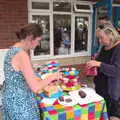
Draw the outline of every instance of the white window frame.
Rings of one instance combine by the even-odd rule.
[[[73,15],[72,20],[73,18],[72,23],[73,21],[72,28],[73,28],[71,32],[73,33],[72,38],[73,42],[72,40],[72,46],[73,44],[72,48],[72,52],[74,55],[75,56],[89,56],[91,53],[91,44],[92,40],[91,42],[91,36],[90,31],[92,31],[92,24],[90,22],[92,18],[91,19],[92,16],[88,14],[78,13],[77,13]],[[75,27],[75,18],[76,16],[81,17],[88,17],[89,21],[88,26],[88,45],[87,43],[88,47],[87,45],[88,50],[86,51],[82,51],[78,53],[79,52],[75,53],[75,47],[74,49],[75,45],[75,41],[74,43],[75,39],[74,35],[75,37],[75,31],[74,33]]]
[[[89,12],[87,11],[83,13],[83,11],[82,11],[78,13],[73,13],[73,9],[72,12],[71,13],[69,12],[54,12],[53,9],[53,0],[28,0],[28,22],[32,22],[32,15],[49,15],[50,19],[50,46],[50,55],[45,55],[35,56],[33,55],[33,51],[31,51],[31,56],[32,60],[46,60],[58,58],[64,58],[62,57],[66,58],[70,57],[85,56],[89,56],[91,53],[91,35],[93,35],[89,32],[92,31],[92,10]],[[53,32],[53,13],[56,14],[61,15],[61,14],[65,15],[63,14],[71,15],[71,24],[72,22],[71,27],[71,53],[68,55],[55,55],[54,57],[53,48],[54,44],[53,41],[54,37]],[[88,51],[84,51],[79,53],[75,53],[74,50],[74,38],[75,34],[74,31],[75,27],[74,23],[75,21],[74,19],[77,14],[78,17],[78,15],[82,17],[82,16],[85,17],[87,16],[89,20],[88,35]],[[47,10],[39,10],[37,9],[33,10],[31,4],[33,2],[49,2],[50,7],[49,8],[51,9]],[[75,3],[74,4],[72,0],[71,5],[80,3],[78,1]],[[90,5],[89,3],[90,7],[92,4]],[[73,8],[73,7],[71,8],[72,10]],[[85,5],[85,2],[84,3]]]
[[[89,13],[93,13],[93,8],[91,2],[81,1],[76,1],[74,4],[74,8],[76,12],[80,12]],[[90,8],[90,10],[82,9],[77,9],[76,5],[88,5]]]
[[[50,54],[48,55],[46,55],[34,56],[33,51],[32,49],[31,54],[31,58],[34,59],[39,60],[40,59],[49,58],[53,56],[53,33],[51,29],[54,28],[52,26],[54,25],[50,24]],[[40,13],[32,12],[34,13],[29,13],[29,22],[33,22],[32,19],[32,15],[37,15],[40,16],[38,15],[44,16],[42,15],[46,16],[49,16],[49,19],[50,21],[48,22],[53,23],[51,21],[52,21],[52,17],[51,13]]]
[[[47,12],[51,11],[52,6],[51,8],[51,0],[28,0],[28,11],[31,12],[29,11],[34,12],[44,12],[42,13]],[[44,2],[49,3],[49,7],[50,9],[46,10],[47,9],[38,9],[40,10],[36,9],[32,9],[32,4],[31,3],[34,2],[42,2],[46,3]]]

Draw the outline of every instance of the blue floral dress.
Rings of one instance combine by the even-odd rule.
[[[11,63],[12,59],[14,56],[15,55],[22,50],[23,50],[22,48],[12,47],[8,52],[5,58],[4,65],[4,69],[5,79],[3,87],[3,98],[2,103],[3,101],[4,116],[4,120],[38,120],[40,119],[40,115],[39,110],[37,106],[37,101],[35,100],[35,96],[30,89],[25,81],[24,77],[21,71],[18,71],[14,70]]]

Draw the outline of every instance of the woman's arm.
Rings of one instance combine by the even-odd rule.
[[[113,77],[120,76],[120,56],[118,59],[117,57],[117,61],[116,59],[113,64],[111,64],[101,63],[101,66],[99,70],[105,74],[105,75]]]
[[[32,67],[32,65],[30,59],[28,55],[25,51],[21,51],[16,57],[17,60],[19,64],[18,65],[19,70],[22,72],[28,85],[31,89],[32,91],[36,93],[40,90],[41,90],[53,80],[58,79],[60,74],[57,73],[51,74],[44,79],[46,80],[41,80],[40,78],[36,76]]]
[[[116,52],[113,52],[113,56],[114,55],[112,59],[113,59],[111,64],[107,64],[103,62],[95,61],[97,60],[92,60],[88,62],[87,61],[87,66],[90,67],[98,67],[101,72],[108,76],[115,77],[119,75],[120,75],[120,55],[119,50],[120,52],[120,47],[117,47],[119,48],[114,51]]]
[[[107,76],[116,77],[120,76],[120,44],[118,45],[117,45],[112,54],[111,61],[110,59],[111,63],[110,64],[102,63],[101,64],[100,71],[107,75]]]

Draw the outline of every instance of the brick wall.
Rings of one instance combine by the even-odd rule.
[[[19,27],[27,23],[28,21],[28,15],[27,0],[0,0],[0,49],[8,48],[8,46],[10,46],[14,44],[16,42],[16,38],[15,34],[14,34],[18,27]]]

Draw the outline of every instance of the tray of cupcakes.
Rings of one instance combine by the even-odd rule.
[[[63,76],[60,80],[61,82],[60,83],[60,87],[65,91],[71,91],[75,90],[80,89],[81,85],[81,84],[80,80],[81,82],[79,75],[78,76],[79,72],[79,71],[75,69],[77,68],[62,68],[61,72],[63,72]]]
[[[49,62],[48,62],[42,67],[41,68],[37,74],[40,74],[37,76],[41,76],[39,77],[43,78],[49,74],[55,72],[60,72],[64,75],[63,76],[59,81],[53,81],[55,84],[60,86],[62,90],[63,89],[65,91],[71,91],[79,89],[81,86],[79,74],[81,72],[79,71],[75,68],[71,67],[60,67],[60,66],[59,62],[55,61],[51,61]]]

